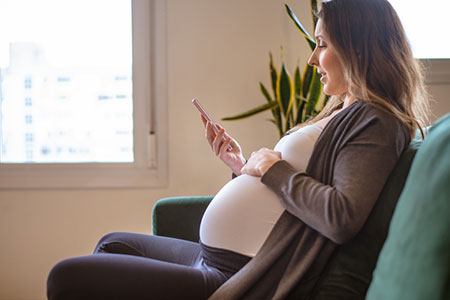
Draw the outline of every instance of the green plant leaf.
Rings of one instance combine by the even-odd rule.
[[[249,117],[270,109],[274,118],[269,121],[276,125],[281,138],[286,131],[296,124],[304,122],[311,116],[321,111],[329,97],[324,97],[322,101],[318,102],[321,94],[322,87],[319,76],[316,72],[316,68],[306,65],[302,75],[297,65],[294,76],[292,80],[285,67],[282,54],[282,67],[279,74],[274,64],[272,53],[269,53],[270,61],[269,65],[271,85],[273,93],[273,97],[264,85],[260,81],[260,89],[267,103],[258,107],[235,116],[223,118],[222,120],[237,120]],[[301,33],[309,45],[312,51],[315,49],[316,44],[309,34],[304,28],[288,5],[286,3],[285,7],[289,16]],[[311,8],[314,9],[317,4],[317,0],[310,0]],[[318,19],[313,16],[314,27]]]
[[[274,118],[273,122],[280,125],[281,127],[281,115],[280,110],[278,105],[277,107],[272,109],[272,114]],[[272,99],[267,89],[264,85],[264,84],[260,82],[260,88],[262,93],[266,99],[268,103],[277,102],[273,99]],[[278,128],[278,125],[277,126]]]
[[[312,51],[315,49],[316,45],[316,43],[302,25],[294,13],[291,9],[286,3],[285,6],[285,7],[289,16],[296,26],[300,31],[303,35],[308,43]]]
[[[274,64],[273,59],[272,53],[269,53],[270,61],[269,65],[270,73],[271,84],[274,97],[273,96],[274,101],[277,101],[277,90],[278,72]],[[272,113],[276,122],[277,122],[277,127],[280,128],[282,123],[281,120],[281,112],[279,107],[272,109]]]
[[[268,103],[272,102],[275,100],[273,99],[272,99],[268,91],[264,85],[264,84],[260,82],[260,89],[262,93],[266,99]]]
[[[299,69],[299,66],[297,65],[294,76],[294,93],[296,108],[298,109],[300,101],[301,91],[301,77]]]
[[[272,89],[274,97],[274,101],[277,101],[277,90],[278,72],[273,62],[273,58],[272,53],[269,52],[270,62],[269,64],[270,74]],[[272,108],[272,113],[276,122],[277,122],[277,127],[281,130],[282,123],[281,118],[281,112],[279,106],[273,109]]]
[[[274,101],[274,102],[267,103],[245,112],[234,116],[222,118],[221,120],[224,121],[230,121],[234,120],[243,119],[254,115],[262,112],[268,110],[276,108],[279,104],[278,103]]]
[[[286,132],[292,127],[293,123],[293,117],[291,113],[288,115],[287,116],[285,120],[285,123],[284,132]]]
[[[316,72],[315,71],[312,80],[308,99],[306,107],[305,117],[308,118],[314,115],[314,111],[319,100],[321,92],[321,88],[322,88],[320,80],[320,76],[321,75]]]
[[[296,125],[305,121],[304,118],[304,109],[307,102],[303,100],[300,105],[299,109],[298,109],[296,117],[295,124]]]
[[[277,127],[280,133],[280,135],[281,137],[283,133],[282,130],[282,122],[281,111],[279,105],[278,105],[275,108],[272,108],[272,111],[275,119],[277,123]],[[278,101],[277,103],[278,104]]]
[[[313,75],[316,71],[315,67],[306,64],[303,74],[303,75],[302,96],[305,97],[308,95],[311,84],[311,80]]]
[[[292,107],[292,100],[294,91],[292,81],[290,76],[283,62],[280,74],[277,84],[277,93],[282,115],[287,119],[289,114]]]
[[[271,81],[274,98],[276,98],[277,88],[278,73],[276,68],[274,65],[273,61],[273,57],[271,53],[269,53],[270,59],[270,65],[269,63]]]

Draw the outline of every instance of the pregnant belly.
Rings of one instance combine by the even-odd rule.
[[[247,175],[242,175],[227,183],[217,194],[208,207],[202,219],[200,229],[200,238],[203,243],[209,246],[234,251],[249,256],[254,256],[266,239],[278,219],[284,210],[277,196],[263,184],[260,182],[260,178]]]

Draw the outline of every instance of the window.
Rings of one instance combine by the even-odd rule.
[[[401,0],[389,0],[392,5],[396,10],[401,20],[412,46],[415,57],[421,59],[446,59],[450,58],[450,41],[443,33],[442,29],[450,28],[450,20],[447,15],[450,8],[450,3],[446,0],[430,0],[426,1],[418,0],[411,0],[407,1]]]
[[[426,1],[418,0],[389,0],[392,5],[396,10],[401,20],[413,49],[414,56],[423,61],[428,71],[427,78],[428,84],[450,84],[450,41],[447,37],[445,30],[450,27],[450,20],[447,15],[450,8],[450,2],[446,0],[430,0]]]
[[[0,155],[0,188],[131,187],[165,186],[167,178],[167,128],[166,124],[167,106],[166,102],[165,37],[165,0],[142,1],[120,0],[70,0],[62,2],[57,0],[10,0],[0,2]],[[13,29],[8,34],[6,28],[24,27],[17,32],[17,36],[27,31],[33,39],[6,43],[2,35],[14,41]],[[39,31],[52,33],[42,39],[54,47],[44,48],[35,38],[31,26],[22,26],[29,21]],[[27,10],[15,10],[17,6]],[[80,36],[84,41],[74,40]],[[109,14],[103,14],[106,7]],[[8,20],[7,14],[14,16]],[[16,101],[17,97],[25,100]]]

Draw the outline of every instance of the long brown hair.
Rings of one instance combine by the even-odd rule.
[[[387,0],[323,0],[320,9],[316,14],[323,22],[324,30],[337,53],[343,67],[349,94],[359,101],[363,101],[389,112],[402,121],[408,128],[413,137],[416,130],[428,125],[429,119],[429,96],[425,88],[422,67],[414,57],[403,27],[397,14],[391,5]],[[318,120],[330,115],[334,108],[343,101],[344,95],[332,96],[321,113],[315,117],[312,121]]]

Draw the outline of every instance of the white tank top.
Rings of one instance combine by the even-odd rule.
[[[232,251],[253,257],[259,250],[284,210],[276,194],[263,184],[258,177],[243,174],[228,182],[216,195],[205,212],[201,221],[200,230],[200,236],[201,242],[209,246]],[[281,152],[281,157],[301,173],[305,171],[315,143],[323,128],[315,124],[304,127],[282,138],[276,145],[274,150]]]

